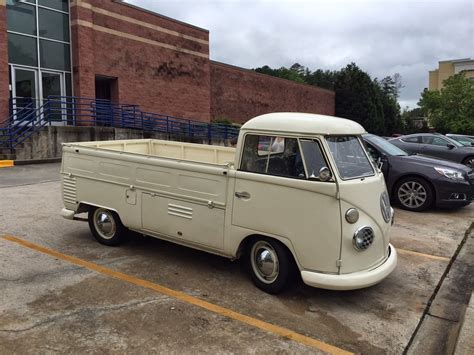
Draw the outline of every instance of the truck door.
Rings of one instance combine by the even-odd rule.
[[[233,204],[232,225],[245,228],[251,233],[277,236],[289,240],[294,248],[296,256],[301,267],[308,270],[328,272],[338,272],[337,261],[339,259],[341,231],[339,202],[336,198],[337,187],[335,182],[324,182],[319,180],[318,173],[321,167],[328,166],[318,141],[314,140],[300,140],[289,137],[281,137],[246,134],[241,164],[236,174]]]

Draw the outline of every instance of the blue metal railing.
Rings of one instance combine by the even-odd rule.
[[[177,137],[208,140],[219,139],[230,139],[236,137],[239,132],[239,128],[228,124],[208,123],[155,113],[141,111],[137,105],[115,104],[108,100],[62,96],[49,96],[41,105],[35,100],[26,101],[15,98],[11,100],[11,115],[4,121],[0,123],[0,148],[8,148],[13,152],[16,147],[46,125],[63,125],[74,126],[83,125],[138,129],[146,131],[167,134],[170,139]]]

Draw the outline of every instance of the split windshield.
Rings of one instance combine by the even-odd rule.
[[[374,171],[372,166],[368,159],[360,140],[355,136],[327,136],[326,140],[336,164],[340,175],[344,179],[349,179],[365,177],[374,175]]]

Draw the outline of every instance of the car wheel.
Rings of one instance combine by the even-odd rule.
[[[123,225],[117,213],[104,208],[98,208],[94,207],[89,210],[88,217],[88,221],[91,232],[97,241],[102,244],[110,246],[116,246],[125,241],[127,234],[127,229]]]
[[[474,169],[474,156],[469,156],[471,157],[467,157],[463,162],[463,164],[472,169]]]
[[[404,209],[419,212],[427,209],[434,203],[434,193],[431,187],[427,181],[421,178],[413,177],[402,179],[396,186],[394,193],[396,201]]]
[[[253,240],[249,245],[247,255],[248,267],[252,280],[257,287],[266,292],[272,294],[277,294],[286,289],[290,282],[292,266],[292,261],[290,253],[280,242],[267,238],[261,237]]]

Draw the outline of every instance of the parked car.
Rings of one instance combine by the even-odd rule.
[[[474,147],[467,147],[453,139],[439,134],[419,133],[398,137],[390,140],[390,142],[409,153],[421,154],[464,164],[470,168],[474,168]]]
[[[465,135],[451,134],[446,134],[446,136],[452,139],[457,141],[463,145],[466,146],[470,147],[474,146],[474,137]]]
[[[468,205],[474,197],[474,171],[464,165],[419,155],[411,155],[382,138],[371,134],[365,134],[363,137],[369,153],[378,164],[383,172],[391,200],[406,210],[415,211],[422,211],[434,205],[439,206],[449,206],[460,207]]]
[[[91,232],[98,242],[108,245],[116,245],[123,241],[130,230],[234,259],[242,257],[256,286],[269,293],[280,293],[294,278],[291,270],[298,270],[304,282],[313,287],[341,290],[367,287],[379,282],[394,270],[397,260],[396,250],[389,244],[389,232],[394,217],[383,176],[370,160],[361,139],[365,129],[355,122],[341,118],[319,115],[291,113],[273,113],[251,119],[242,126],[236,148],[145,139],[138,140],[68,143],[63,144],[62,176],[63,216],[73,220],[76,213],[87,212]]]

